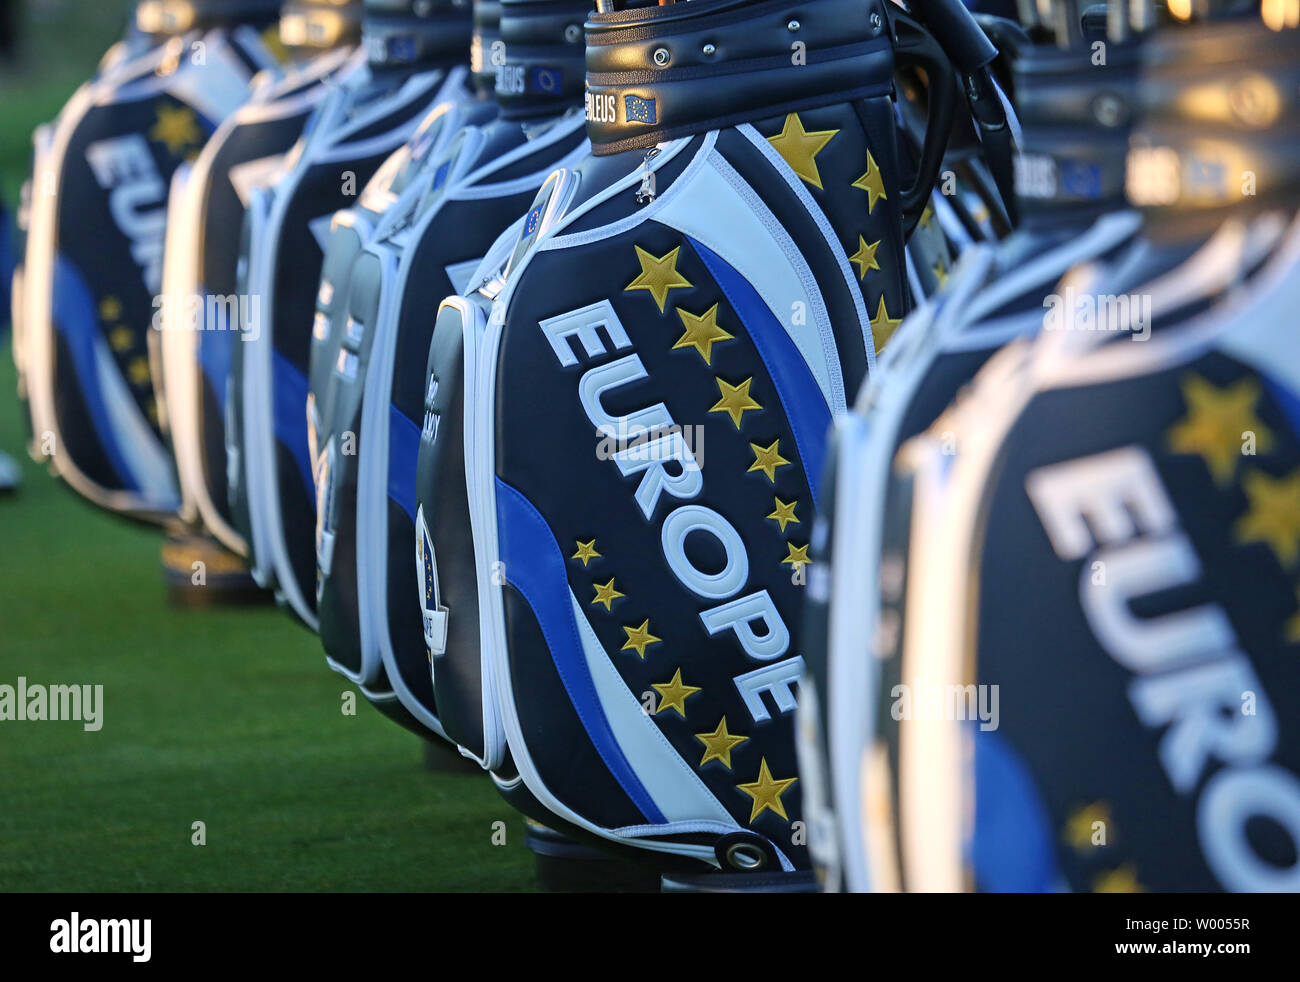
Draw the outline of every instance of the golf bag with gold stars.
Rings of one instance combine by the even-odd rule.
[[[226,418],[233,352],[259,301],[239,295],[237,277],[242,219],[256,185],[285,167],[285,158],[301,135],[306,122],[330,92],[329,79],[354,64],[360,19],[311,23],[312,16],[338,15],[349,8],[322,9],[289,7],[279,27],[295,57],[285,67],[263,78],[248,101],[218,128],[193,163],[179,169],[173,180],[163,272],[164,296],[160,331],[158,389],[181,491],[182,517],[190,527],[203,530],[236,555],[247,555],[247,544],[234,524],[227,493]]]
[[[833,766],[828,754],[829,718],[861,720],[863,677],[871,662],[862,656],[865,625],[879,623],[875,637],[889,639],[895,620],[880,611],[882,583],[896,567],[882,563],[881,528],[897,507],[890,467],[901,446],[931,425],[992,354],[1015,338],[1035,336],[1043,326],[1043,299],[1067,272],[1084,263],[1109,265],[1140,242],[1141,218],[1124,195],[1125,164],[1134,105],[1139,45],[1136,40],[1109,44],[1106,65],[1093,65],[1087,40],[1076,31],[1071,43],[1023,46],[1014,64],[1013,93],[1021,130],[1017,206],[1022,224],[996,247],[977,246],[964,252],[958,270],[947,277],[943,293],[908,316],[857,397],[853,412],[837,421],[826,479],[826,506],[819,512],[804,625],[806,680],[798,730],[803,798],[815,863],[828,889],[864,890],[857,754],[866,735],[857,725],[841,732]],[[1101,126],[1092,111],[1100,98],[1122,101],[1111,125]],[[1059,97],[1066,90],[1078,96],[1066,102]]]
[[[1142,235],[1101,257],[1088,258],[1047,288],[1037,314],[1044,330],[1012,341],[985,362],[963,395],[891,459],[866,433],[890,409],[888,391],[841,432],[829,597],[830,686],[819,686],[816,725],[827,733],[836,843],[825,851],[851,889],[941,891],[1299,891],[1300,878],[1300,736],[1292,703],[1300,675],[1300,338],[1293,313],[1300,302],[1300,167],[1294,159],[1300,86],[1300,30],[1268,30],[1252,18],[1158,29],[1140,44],[1125,195],[1142,213]],[[955,277],[944,307],[982,304]],[[888,489],[877,475],[863,487],[853,476],[888,470]]]
[[[721,870],[768,886],[809,882],[791,728],[802,662],[796,639],[828,426],[863,380],[909,306],[903,236],[925,207],[952,118],[944,83],[954,72],[929,34],[882,4],[823,0],[805,5],[696,1],[592,15],[587,22],[587,122],[594,155],[551,176],[526,215],[517,242],[476,292],[443,302],[431,351],[447,343],[456,354],[428,382],[439,431],[464,440],[467,508],[473,533],[485,763],[504,789],[520,788],[554,821],[620,848],[646,851],[679,879]],[[896,60],[916,58],[923,47],[935,80],[930,112],[940,115],[915,169],[898,150],[892,83]],[[449,580],[463,596],[468,544],[463,537],[421,544],[433,562],[448,631],[447,659],[475,657],[449,640],[470,606],[453,600]]]
[[[416,463],[425,416],[426,366],[437,306],[444,296],[471,287],[476,269],[497,237],[524,214],[545,178],[558,166],[572,166],[588,150],[581,106],[586,0],[507,0],[500,2],[494,97],[450,109],[436,119],[422,178],[405,189],[371,228],[336,221],[341,250],[352,250],[352,265],[329,283],[328,335],[313,342],[311,409],[319,421],[316,435],[318,599],[321,636],[332,666],[356,682],[381,707],[395,699],[406,718],[442,735],[430,674],[430,650],[440,649],[432,614],[422,618],[416,576],[424,567],[411,561],[417,526]],[[326,263],[345,261],[331,250]]]
[[[467,67],[471,28],[470,9],[452,2],[405,2],[399,15],[390,0],[367,0],[363,22],[363,45],[354,63],[341,71],[280,171],[257,182],[250,195],[242,235],[238,294],[256,300],[240,343],[233,346],[229,409],[226,430],[230,506],[235,528],[248,544],[252,574],[310,628],[316,629],[315,487],[308,431],[307,405],[309,360],[322,263],[334,213],[352,204],[381,166],[413,136],[430,110],[439,103],[472,98]]]
[[[25,249],[15,309],[15,356],[32,426],[31,453],[83,496],[108,509],[142,519],[163,521],[178,510],[179,494],[154,390],[149,337],[158,321],[169,183],[176,170],[195,157],[215,128],[248,98],[253,76],[277,62],[259,33],[277,20],[278,2],[196,2],[172,5],[140,4],[132,43],[120,43],[106,58],[99,74],[77,91],[55,121],[36,130]]]

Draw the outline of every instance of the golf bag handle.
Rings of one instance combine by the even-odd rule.
[[[1020,51],[1032,45],[1032,39],[1022,26],[1013,20],[995,15],[979,13],[974,15],[974,19],[985,35],[997,48],[1000,56],[1010,62],[1019,56]]]
[[[978,128],[987,161],[1013,226],[1018,222],[1014,180],[1014,139],[1004,106],[990,67],[999,54],[998,45],[959,0],[916,0],[913,9],[917,18],[934,36],[963,79],[972,117]]]
[[[887,8],[897,67],[914,66],[925,70],[929,84],[927,122],[914,185],[901,191],[901,205],[904,235],[909,235],[921,217],[937,180],[952,128],[958,91],[953,66],[946,53],[935,37],[918,23],[891,4]]]

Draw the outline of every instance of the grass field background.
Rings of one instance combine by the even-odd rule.
[[[25,484],[18,496],[0,497],[0,683],[103,684],[103,729],[90,733],[74,722],[0,722],[0,891],[164,891],[263,890],[512,891],[532,888],[533,861],[523,844],[523,823],[480,774],[433,774],[423,767],[421,742],[372,710],[360,696],[354,717],[342,713],[342,694],[351,687],[326,667],[317,639],[276,608],[183,611],[167,606],[159,562],[160,535],[95,510],[25,457],[8,339],[0,342],[0,448],[23,460]],[[121,0],[43,0],[29,4],[28,46],[21,66],[0,71],[0,187],[11,209],[25,172],[31,128],[53,116],[119,32],[128,4]],[[205,822],[207,845],[191,845],[192,822]],[[493,845],[493,822],[506,821],[506,845]]]

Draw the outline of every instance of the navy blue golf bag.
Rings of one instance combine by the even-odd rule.
[[[891,439],[900,397],[888,388],[841,434],[829,599],[827,699],[822,708],[844,884],[854,889],[941,891],[1300,891],[1300,735],[1293,706],[1300,641],[1300,336],[1292,326],[1300,292],[1300,173],[1295,158],[1300,31],[1271,31],[1247,18],[1158,30],[1140,44],[1126,178],[1127,198],[1143,209],[1141,238],[1076,264],[1031,307],[1041,325],[988,358],[953,404],[901,446]],[[954,289],[939,309],[992,307],[1002,280],[978,290]],[[1053,169],[1038,165],[1035,186]]]
[[[352,67],[314,113],[281,174],[253,189],[244,222],[239,294],[259,299],[256,314],[232,358],[232,395],[227,426],[230,507],[236,528],[249,544],[253,575],[262,586],[272,589],[308,627],[316,628],[315,492],[307,426],[307,373],[321,265],[333,214],[350,203],[394,152],[404,145],[436,103],[470,98],[467,69],[457,64],[469,51],[470,11],[449,4],[416,4],[401,15],[398,29],[388,25],[390,3],[368,5],[364,27],[368,60]]]
[[[163,276],[165,316],[161,320],[161,400],[181,488],[183,520],[204,529],[236,555],[246,554],[247,544],[235,529],[226,492],[225,419],[234,347],[252,323],[258,299],[238,294],[239,229],[254,187],[280,171],[308,119],[329,92],[328,80],[355,61],[357,33],[336,33],[297,23],[304,11],[284,18],[297,60],[285,69],[266,75],[249,100],[214,133],[190,168],[181,168],[173,181]],[[311,48],[314,41],[327,47]]]
[[[438,425],[427,406],[432,384],[426,369],[439,301],[476,283],[475,271],[499,235],[524,214],[546,176],[557,166],[572,165],[588,148],[580,105],[583,75],[581,29],[586,3],[506,0],[500,6],[493,103],[446,114],[424,186],[401,195],[369,235],[351,268],[345,293],[331,280],[331,334],[319,352],[313,351],[313,381],[321,380],[323,398],[314,400],[321,419],[316,448],[318,491],[318,596],[321,635],[331,665],[358,683],[371,699],[397,698],[407,715],[429,730],[445,733],[435,703],[429,663],[447,648],[434,585],[423,573],[436,567],[433,555],[412,562],[412,544],[430,539],[416,491],[416,465],[422,434],[431,439]],[[472,723],[452,718],[453,742],[474,746]],[[435,510],[440,521],[463,521],[461,535],[468,536],[468,512],[450,508]]]
[[[892,462],[903,444],[930,426],[993,353],[1013,339],[1036,336],[1043,324],[1043,299],[1071,269],[1086,263],[1110,265],[1136,247],[1141,221],[1124,197],[1125,164],[1135,100],[1138,44],[1111,43],[1105,66],[1093,65],[1089,49],[1077,35],[1074,46],[1040,45],[1020,48],[1014,70],[1014,98],[1022,131],[1017,162],[1017,231],[998,245],[971,247],[945,282],[945,291],[909,316],[858,395],[854,412],[837,421],[826,479],[828,504],[819,517],[805,616],[804,645],[809,681],[800,713],[800,763],[814,859],[828,889],[864,890],[859,764],[850,744],[867,753],[863,690],[871,662],[862,652],[893,638],[899,625],[879,610],[882,582],[896,583],[894,569],[881,566],[880,532],[898,505],[888,497]],[[1108,99],[1121,110],[1098,121],[1092,107]],[[835,761],[827,751],[832,716],[837,722]]]
[[[376,324],[354,318],[350,306],[353,273],[363,247],[392,228],[409,225],[412,210],[428,199],[436,179],[435,162],[440,160],[462,126],[489,121],[498,111],[490,97],[492,76],[470,67],[477,99],[464,92],[433,106],[407,145],[389,158],[369,183],[355,206],[334,215],[323,262],[310,350],[307,402],[308,440],[316,486],[316,596],[322,640],[329,664],[356,683],[366,697],[390,717],[417,732],[429,730],[403,706],[379,666],[379,658],[363,663],[356,640],[350,646],[338,640],[359,638],[361,612],[359,579],[351,535],[338,547],[337,515],[355,510],[355,483],[341,490],[335,480],[342,458],[356,459],[360,428],[335,409],[336,403],[364,384],[363,357]],[[484,39],[496,36],[499,5],[491,4],[486,11],[475,5],[471,51],[484,50]],[[342,609],[327,596],[326,581],[348,602]],[[335,565],[336,551],[348,556]],[[356,526],[349,520],[348,533]]]
[[[748,885],[781,888],[810,882],[791,727],[802,663],[797,640],[812,521],[831,420],[842,413],[914,300],[906,269],[905,238],[926,209],[953,118],[952,65],[927,32],[884,4],[823,0],[803,5],[697,1],[595,14],[587,22],[587,121],[594,155],[552,174],[528,211],[512,251],[487,267],[476,291],[443,302],[433,337],[426,428],[436,426],[435,446],[422,446],[420,496],[439,440],[453,474],[460,442],[472,539],[446,528],[419,549],[447,626],[446,661],[473,655],[453,648],[455,623],[470,612],[461,571],[474,548],[484,757],[506,794],[530,798],[546,817],[615,848],[630,847],[684,878],[713,868],[744,875]],[[895,66],[923,59],[931,82],[927,141],[915,161],[901,151],[893,95]],[[963,73],[981,73],[996,52],[962,10],[936,4],[960,44],[951,47]],[[439,679],[445,663],[434,658],[434,681],[443,718],[450,718]],[[456,507],[454,480],[444,477],[446,503]]]
[[[233,352],[255,320],[260,298],[240,294],[237,281],[242,217],[255,187],[284,170],[285,158],[300,137],[307,120],[329,94],[329,79],[355,64],[357,31],[328,31],[323,23],[313,28],[307,16],[321,11],[295,9],[285,17],[285,32],[298,58],[284,69],[266,73],[248,101],[218,128],[191,166],[180,168],[173,180],[164,265],[160,355],[160,397],[180,485],[183,519],[207,531],[232,553],[244,555],[248,547],[234,525],[228,501],[225,427]]]
[[[161,520],[177,512],[179,495],[155,397],[149,335],[159,314],[168,187],[173,174],[199,152],[214,129],[246,100],[253,76],[275,63],[258,30],[275,20],[277,3],[190,3],[183,23],[156,16],[155,5],[143,5],[136,39],[116,47],[95,78],[80,88],[53,123],[36,131],[25,250],[15,323],[18,366],[33,428],[31,452],[78,492],[100,505],[133,517]]]

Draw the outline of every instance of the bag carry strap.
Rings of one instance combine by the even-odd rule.
[[[926,207],[938,177],[952,128],[958,92],[952,63],[936,39],[913,19],[891,5],[888,13],[896,61],[899,67],[915,66],[925,70],[929,83],[927,118],[915,183],[902,191],[902,210],[904,237],[910,236]]]
[[[972,117],[978,128],[986,159],[1011,221],[1014,225],[1018,218],[1015,201],[1014,166],[1015,150],[1012,130],[992,72],[992,65],[999,55],[999,48],[959,0],[915,0],[914,15],[934,36],[961,76]]]

